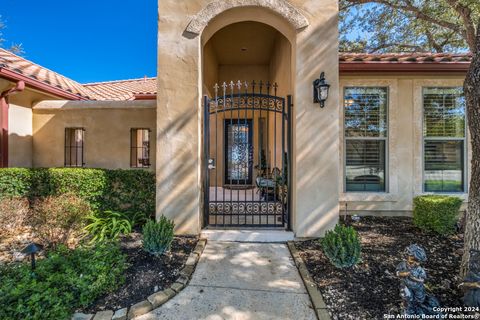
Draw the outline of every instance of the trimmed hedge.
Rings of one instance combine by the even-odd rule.
[[[413,222],[416,226],[425,231],[432,231],[444,235],[453,233],[455,231],[460,208],[463,202],[463,200],[457,197],[440,195],[426,195],[424,196],[418,196],[414,198]]]
[[[0,196],[7,196],[26,197],[32,200],[36,198],[67,193],[73,193],[88,201],[93,209],[102,211],[107,210],[129,213],[142,213],[148,216],[155,215],[155,176],[153,172],[141,170],[121,170],[74,168],[37,168],[33,169],[23,168],[5,168],[0,170]]]

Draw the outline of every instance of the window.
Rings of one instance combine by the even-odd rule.
[[[85,165],[84,158],[84,148],[85,128],[65,128],[65,144],[64,167],[82,167]]]
[[[150,129],[139,129],[135,128],[131,130],[131,152],[130,159],[131,167],[138,168],[143,168],[150,167]]]
[[[353,87],[345,89],[344,106],[345,162],[345,191],[350,192],[386,192],[386,169],[387,149],[388,127],[388,88],[374,87]]]
[[[424,158],[424,192],[465,192],[465,165],[466,143],[465,101],[462,88],[423,88],[423,116]]]

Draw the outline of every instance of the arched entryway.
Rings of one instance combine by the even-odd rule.
[[[204,226],[217,227],[274,227],[290,229],[291,162],[292,158],[291,138],[292,134],[291,93],[292,48],[288,39],[280,32],[269,24],[253,21],[243,21],[230,24],[213,33],[203,47],[203,87],[204,129],[203,133],[204,155],[203,192],[204,196]]]

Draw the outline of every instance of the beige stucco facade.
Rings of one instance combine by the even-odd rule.
[[[388,115],[387,192],[377,193],[365,193],[345,192],[344,166],[340,166],[340,200],[342,213],[369,215],[411,215],[413,207],[413,197],[424,194],[423,185],[423,116],[422,87],[462,87],[464,78],[463,74],[405,74],[385,74],[366,74],[344,75],[340,76],[340,99],[343,99],[344,89],[348,87],[387,87],[389,95],[388,110]],[[342,165],[344,160],[343,108],[340,104],[339,113],[341,131],[340,138],[341,142],[339,152]],[[471,156],[467,133],[467,182]],[[467,193],[453,194],[467,200]]]
[[[159,0],[157,100],[138,100],[133,96],[127,101],[67,101],[28,87],[19,94],[9,97],[9,167],[64,167],[65,128],[85,128],[84,152],[86,168],[130,168],[131,128],[150,129],[150,170],[155,171],[157,187],[156,212],[158,217],[164,215],[174,220],[177,234],[198,234],[204,227],[204,196],[208,191],[204,183],[209,175],[210,186],[224,185],[225,142],[224,125],[227,118],[250,119],[253,124],[253,164],[259,164],[259,125],[263,117],[268,124],[269,166],[283,169],[283,155],[279,147],[272,155],[274,145],[281,145],[282,137],[288,140],[281,128],[281,115],[262,114],[258,111],[209,115],[209,129],[205,130],[203,96],[215,99],[215,84],[260,81],[279,84],[276,95],[283,98],[292,97],[292,130],[290,152],[292,171],[287,173],[291,181],[290,227],[297,237],[319,237],[336,224],[340,214],[383,215],[411,215],[413,198],[423,193],[423,112],[422,89],[426,87],[461,87],[465,74],[452,72],[377,72],[340,72],[338,49],[338,0],[190,0],[186,2],[171,0]],[[386,159],[386,192],[345,192],[344,90],[349,87],[386,87],[388,91],[388,133]],[[330,86],[330,94],[324,108],[313,102],[312,83],[323,71]],[[216,158],[217,176],[206,172],[208,158]],[[467,183],[471,153],[467,136],[466,178]],[[0,78],[0,92],[15,84]],[[204,140],[209,142],[209,154],[205,154]],[[467,192],[457,195],[467,199]]]
[[[43,101],[37,104],[33,108],[33,167],[64,167],[64,150],[65,128],[85,128],[84,157],[85,167],[93,168],[130,169],[130,153],[131,149],[130,136],[131,128],[143,128],[151,130],[150,155],[151,170],[155,170],[155,157],[156,135],[155,123],[156,115],[156,106],[155,101],[84,101],[80,102],[70,101]]]
[[[201,230],[203,206],[202,199],[202,165],[202,95],[208,93],[204,91],[204,73],[209,74],[203,62],[205,53],[204,46],[219,30],[232,24],[247,21],[263,23],[275,29],[289,41],[291,48],[289,61],[291,69],[286,72],[291,84],[288,94],[293,95],[294,102],[293,167],[293,201],[292,228],[298,236],[311,236],[320,235],[337,222],[339,210],[338,177],[339,171],[338,146],[338,96],[334,96],[328,100],[326,108],[322,110],[312,102],[311,84],[323,70],[328,75],[333,91],[338,90],[338,3],[334,0],[315,1],[311,0],[283,1],[210,1],[206,0],[190,1],[188,6],[172,0],[158,2],[159,8],[158,56],[158,74],[163,76],[158,77],[157,108],[157,125],[159,145],[157,151],[157,215],[165,215],[176,220],[177,232],[195,234]],[[319,128],[328,132],[337,132],[331,135],[318,135]],[[206,82],[212,82],[213,76],[209,76]],[[214,59],[210,59],[209,64],[214,63]]]

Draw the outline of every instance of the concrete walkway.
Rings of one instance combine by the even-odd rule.
[[[136,319],[141,320],[171,319],[175,320],[206,319],[210,320],[225,319],[239,320],[248,319],[316,319],[309,297],[288,250],[285,244],[221,242],[209,241],[200,259],[191,281],[187,287],[176,296],[157,309]]]

